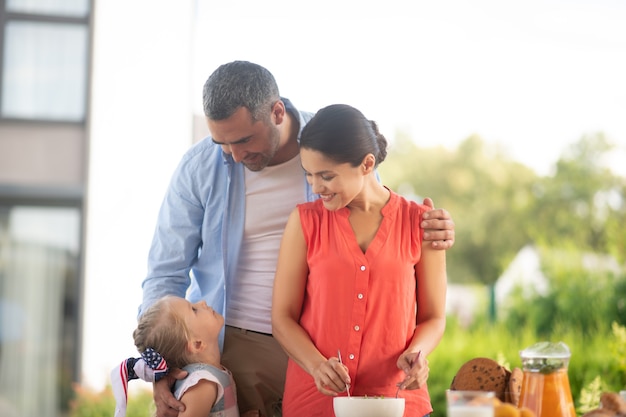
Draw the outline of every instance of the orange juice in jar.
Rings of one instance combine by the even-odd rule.
[[[556,343],[540,342],[520,352],[524,374],[520,396],[519,407],[526,407],[535,412],[536,417],[576,417],[567,371],[570,355],[569,348],[562,342]]]

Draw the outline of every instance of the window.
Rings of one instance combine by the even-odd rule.
[[[88,13],[90,4],[88,0],[7,0],[5,7],[2,35],[1,85],[0,118],[7,119],[76,122],[84,122],[86,109],[89,38],[89,28]]]
[[[63,147],[66,142],[52,143],[55,138],[76,139],[73,143],[86,146],[86,126],[90,49],[92,0],[0,0],[0,137],[0,155],[17,159],[25,169],[17,174],[5,169],[0,180],[0,416],[67,416],[74,383],[79,380],[81,349],[80,306],[82,298],[82,255],[83,187],[82,178],[72,178],[68,183],[63,176],[56,177],[47,165],[37,171],[37,158],[24,159],[24,154],[44,155],[49,146]],[[74,156],[61,161],[82,167],[83,161]],[[50,176],[43,182],[41,171]]]
[[[78,332],[80,220],[80,209],[76,207],[52,207],[25,205],[0,205],[0,415],[39,416],[63,415],[67,408],[76,371],[75,359],[79,353]]]
[[[35,13],[54,15],[78,17],[86,17],[89,11],[89,0],[6,0],[6,10],[10,12]]]

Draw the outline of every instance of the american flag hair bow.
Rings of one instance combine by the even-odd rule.
[[[161,355],[152,348],[148,348],[142,353],[141,358],[129,358],[123,361],[119,366],[114,368],[111,372],[112,389],[116,402],[115,417],[124,417],[126,413],[128,390],[128,381],[135,379],[141,379],[147,382],[157,382],[166,375],[168,370],[166,362]]]

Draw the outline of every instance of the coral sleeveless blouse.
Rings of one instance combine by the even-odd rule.
[[[396,365],[397,359],[411,341],[416,325],[416,279],[415,265],[420,261],[422,240],[421,217],[428,207],[409,201],[391,191],[390,199],[382,210],[383,219],[375,236],[364,254],[359,246],[349,222],[350,209],[345,208],[335,211],[326,210],[320,200],[298,205],[302,228],[307,246],[308,277],[300,322],[322,354],[327,357],[335,357],[339,348],[352,380],[351,395],[395,397],[397,383],[404,380],[405,375]],[[289,359],[283,403],[284,417],[315,416],[334,417],[332,397],[321,394],[316,388],[313,378]],[[405,417],[422,417],[432,411],[427,387],[417,390],[403,390],[400,395],[406,399]]]

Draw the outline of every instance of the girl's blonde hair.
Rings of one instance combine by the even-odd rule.
[[[187,344],[190,339],[190,333],[183,320],[171,307],[167,301],[173,296],[165,296],[156,302],[142,314],[139,320],[137,328],[133,332],[134,343],[141,354],[148,348],[154,348],[165,360],[169,368],[181,368],[190,363],[189,354],[187,348]]]

